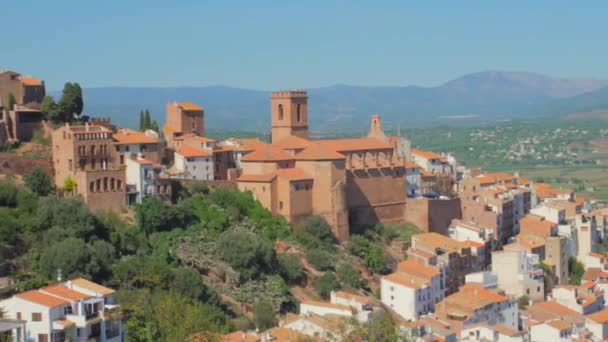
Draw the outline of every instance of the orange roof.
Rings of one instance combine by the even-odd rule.
[[[223,336],[221,341],[224,342],[258,342],[259,340],[258,336],[241,331],[236,331],[229,334]]]
[[[471,247],[480,248],[481,248],[485,246],[484,244],[479,242],[468,239],[463,242]]]
[[[248,162],[269,162],[284,161],[293,160],[294,158],[291,154],[279,148],[270,146],[264,146],[246,155],[241,158],[241,161]]]
[[[419,246],[423,246],[427,249],[439,249],[449,252],[456,252],[460,253],[462,249],[470,247],[467,244],[437,233],[432,232],[430,233],[425,233],[417,234],[412,237],[412,245],[419,249],[418,245]]]
[[[429,172],[425,170],[421,170],[420,173],[422,177],[429,177],[433,178],[437,176],[437,175],[431,172]]]
[[[398,263],[398,272],[406,273],[420,277],[427,278],[429,281],[431,277],[440,276],[440,272],[435,268],[422,265],[409,260]]]
[[[517,177],[517,183],[520,185],[526,185],[530,184],[530,181],[521,177]]]
[[[189,140],[198,142],[202,143],[211,142],[216,142],[216,140],[210,138],[204,137],[202,137],[198,135],[190,133],[186,133],[188,134],[185,134],[175,138],[174,140],[182,141],[185,140]]]
[[[572,315],[577,315],[577,312],[565,306],[554,301],[546,301],[542,302],[538,302],[534,304],[531,308],[549,313],[555,315],[562,317]]]
[[[537,235],[530,234],[528,235],[524,235],[519,238],[517,242],[521,245],[531,250],[532,249],[540,247],[545,245],[545,240],[541,237]]]
[[[312,143],[306,139],[297,136],[291,135],[279,141],[271,143],[274,147],[275,146],[285,149],[303,149],[307,147]]]
[[[431,284],[427,281],[424,281],[421,279],[416,278],[400,272],[396,272],[382,277],[382,279],[407,287],[416,289],[420,289],[428,286]]]
[[[608,309],[603,309],[603,310],[590,314],[584,317],[586,318],[593,321],[597,323],[603,324],[608,323]]]
[[[310,175],[298,168],[283,168],[285,169],[280,169],[276,171],[276,175],[280,177],[285,178],[291,181],[307,180],[311,180],[313,179]]]
[[[554,228],[557,227],[557,224],[546,220],[541,220],[530,216],[526,216],[520,220],[520,235],[533,234],[545,237],[551,236]]]
[[[588,254],[591,256],[597,258],[604,259],[608,259],[608,257],[599,253],[592,252]]]
[[[115,291],[111,289],[82,278],[75,278],[77,279],[70,280],[69,283],[73,283],[72,284],[90,291],[95,292],[104,296],[107,295],[113,294]]]
[[[212,155],[211,151],[207,151],[200,149],[195,148],[187,145],[183,145],[176,153],[186,158],[208,157],[211,157]]]
[[[182,110],[193,111],[202,111],[203,109],[203,108],[193,103],[189,102],[178,102],[177,104]]]
[[[26,292],[20,293],[15,295],[15,297],[50,308],[56,307],[68,304],[70,303],[68,301],[42,292],[37,290],[32,290]]]
[[[76,301],[92,297],[91,296],[80,292],[75,291],[66,287],[62,285],[53,285],[41,289],[41,291],[56,296],[60,297],[64,299],[72,301]]]
[[[138,163],[142,165],[152,165],[155,163],[151,161],[146,159],[135,158],[131,160]]]
[[[260,175],[252,174],[244,174],[240,176],[237,180],[237,182],[260,182],[267,183],[272,181],[272,180],[277,176],[273,173],[269,174],[264,174]]]
[[[571,329],[571,325],[567,322],[563,320],[559,319],[555,320],[554,320],[547,322],[546,323],[546,324],[561,331],[567,330]]]
[[[122,129],[112,135],[114,140],[116,141],[113,143],[119,145],[124,144],[154,144],[158,143],[158,140],[143,133],[132,130],[126,129]]]
[[[405,161],[404,164],[405,168],[415,169],[418,168],[419,170],[420,166],[419,165],[413,162],[409,161]]]
[[[485,176],[493,179],[497,181],[509,181],[514,180],[517,178],[516,177],[510,174],[500,172],[496,172],[494,173],[486,173]]]
[[[42,86],[42,81],[32,77],[22,77],[21,79],[21,83],[25,86]]]
[[[322,140],[315,142],[323,145],[328,148],[333,150],[337,152],[352,152],[370,150],[384,150],[393,149],[393,147],[390,143],[374,138],[370,138],[367,137],[363,138],[342,139],[330,140]]]
[[[412,147],[411,152],[413,154],[419,156],[426,159],[440,159],[444,158],[442,156],[438,154],[433,152],[420,150],[418,149],[413,149]]]
[[[306,148],[301,152],[295,155],[297,160],[312,160],[316,161],[331,160],[344,160],[346,157],[342,154],[328,147],[327,145],[318,143],[314,143]]]
[[[490,177],[486,176],[478,176],[474,178],[477,180],[478,180],[481,185],[486,185],[495,184],[496,182],[496,180]]]

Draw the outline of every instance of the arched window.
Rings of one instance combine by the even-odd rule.
[[[279,120],[283,120],[284,115],[283,112],[283,106],[284,105],[280,104],[278,106],[278,112]]]
[[[89,190],[90,192],[94,192],[95,190],[95,182],[93,181],[91,181],[89,185]]]
[[[105,177],[103,179],[103,191],[106,192],[108,191],[108,179],[109,178]]]
[[[96,182],[96,192],[100,192],[101,190],[101,179],[97,179]]]
[[[297,122],[301,122],[301,105],[299,104],[297,104],[296,108]]]
[[[115,191],[115,178],[112,177],[110,180],[110,187],[111,191]]]

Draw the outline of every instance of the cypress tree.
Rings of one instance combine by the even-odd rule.
[[[144,130],[149,129],[151,128],[152,122],[151,124],[151,119],[149,110],[146,109],[145,112],[144,126]]]
[[[140,110],[140,116],[139,129],[140,131],[144,131],[145,130],[144,125],[145,125],[144,112],[143,110]]]

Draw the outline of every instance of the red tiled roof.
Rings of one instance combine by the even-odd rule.
[[[176,153],[186,158],[208,157],[211,157],[212,155],[211,151],[208,151],[200,149],[195,148],[187,145],[183,145]]]
[[[405,168],[416,169],[420,169],[421,167],[417,164],[413,162],[409,161],[405,161],[404,164]]]
[[[178,102],[177,104],[182,110],[193,111],[202,111],[203,109],[203,108],[193,103],[189,102]]]
[[[292,135],[289,136],[279,141],[275,142],[272,143],[273,146],[279,147],[285,149],[303,149],[309,146],[310,146],[311,142],[306,139],[302,138]]]
[[[311,161],[315,161],[338,160],[344,160],[346,157],[342,154],[334,150],[327,145],[318,143],[314,143],[306,148],[295,156],[296,160]]]
[[[122,129],[112,135],[114,140],[115,140],[114,144],[118,145],[127,144],[154,144],[158,143],[158,140],[143,133],[132,130],[126,129]]]
[[[406,273],[425,278],[428,280],[433,277],[440,275],[440,272],[435,268],[422,265],[409,260],[398,263],[398,272]]]
[[[66,300],[58,298],[49,294],[46,294],[40,291],[36,290],[32,290],[14,295],[18,298],[34,303],[47,307],[51,308],[68,304],[70,303]]]
[[[76,301],[92,297],[92,296],[70,289],[62,285],[57,284],[43,288],[40,290],[46,293],[68,300],[72,301]]]
[[[442,156],[438,154],[433,152],[420,150],[418,149],[413,149],[412,147],[411,152],[413,154],[419,156],[426,159],[440,159],[444,158]]]
[[[343,139],[329,140],[321,140],[316,142],[321,144],[328,148],[337,152],[351,152],[371,150],[382,150],[393,149],[393,147],[390,143],[374,138],[369,138],[364,138]]]
[[[279,148],[270,146],[263,146],[246,155],[241,158],[241,161],[248,162],[269,162],[284,161],[293,160],[294,158],[291,154]]]
[[[69,283],[73,283],[72,284],[90,291],[98,293],[104,296],[106,295],[113,294],[115,291],[111,289],[106,287],[90,281],[83,278],[75,278],[77,279],[70,280]]]
[[[22,77],[21,79],[21,83],[25,86],[42,86],[42,81],[32,77]]]

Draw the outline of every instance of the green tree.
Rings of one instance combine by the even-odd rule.
[[[352,288],[358,288],[362,286],[364,282],[358,270],[354,268],[351,264],[346,263],[342,263],[338,265],[336,272],[341,283]]]
[[[570,284],[575,285],[580,285],[581,283],[582,277],[585,271],[584,265],[579,261],[578,261],[576,257],[570,257],[568,261],[569,263],[569,276]]]
[[[325,272],[322,276],[315,280],[314,285],[315,290],[322,298],[327,299],[329,298],[332,291],[336,291],[340,289],[340,284],[338,280],[335,275],[331,272]]]
[[[49,246],[43,249],[41,253],[40,258],[37,263],[38,269],[42,275],[48,279],[55,279],[59,270],[60,270],[63,276],[69,278],[81,276],[85,276],[85,269],[90,258],[87,246],[84,240],[72,237],[68,237]]]
[[[73,83],[67,82],[64,86],[62,96],[58,104],[61,115],[61,121],[66,122],[71,122],[75,116],[79,116],[82,112],[83,108],[83,100],[81,86],[77,83]]]
[[[53,191],[54,187],[53,183],[51,179],[41,167],[37,166],[30,172],[24,175],[24,181],[27,187],[32,191],[41,196],[47,196]]]
[[[262,331],[269,329],[275,325],[275,314],[272,305],[269,301],[265,300],[261,300],[256,302],[253,307],[254,321],[256,328]]]
[[[150,129],[151,127],[152,126],[150,113],[148,109],[146,109],[144,113],[144,130]]]
[[[519,310],[526,310],[529,304],[530,300],[530,298],[526,295],[522,295],[518,300],[518,306]]]
[[[202,280],[199,272],[194,269],[181,267],[173,271],[173,280],[171,284],[171,289],[177,292],[187,296],[195,300],[203,299],[203,296],[207,291],[205,286]]]
[[[61,123],[62,119],[60,109],[58,105],[55,101],[53,97],[48,95],[43,98],[41,105],[41,112],[44,113],[47,118],[51,121],[56,124]]]
[[[279,272],[284,279],[288,283],[298,283],[302,281],[304,277],[304,269],[300,264],[298,256],[293,254],[284,254],[278,256],[279,266],[280,267]]]
[[[15,206],[18,192],[18,190],[14,183],[9,180],[0,181],[0,206]]]
[[[352,235],[347,245],[347,250],[352,254],[359,257],[363,258],[368,252],[370,245],[369,240],[365,237],[361,235]]]
[[[74,180],[71,176],[69,176],[64,180],[64,184],[63,187],[65,191],[70,192],[74,191],[76,184]]]
[[[239,273],[242,280],[247,280],[257,278],[262,274],[271,270],[276,260],[275,252],[272,243],[260,237],[253,233],[245,231],[233,231],[224,232],[217,241],[217,247],[221,254],[223,259],[227,262]]]
[[[155,120],[154,120],[151,125],[150,129],[151,129],[158,133],[160,132],[158,122]]]
[[[140,110],[140,114],[139,129],[141,131],[145,131],[145,124],[144,111],[142,110]]]
[[[371,246],[367,254],[364,258],[364,261],[369,270],[374,273],[381,274],[386,273],[386,266],[384,253],[382,245],[376,243]]]

